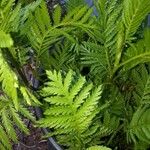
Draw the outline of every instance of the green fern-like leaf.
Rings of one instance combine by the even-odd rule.
[[[66,5],[68,13],[69,12],[70,12],[75,8],[79,6],[82,6],[86,4],[84,0],[67,0]]]
[[[123,6],[124,10],[123,13],[123,18],[126,29],[126,38],[124,39],[129,40],[130,40],[137,30],[138,28],[141,24],[141,23],[150,11],[150,1],[148,0],[125,0]]]
[[[4,0],[0,2],[1,15],[0,16],[0,29],[1,27],[0,36],[1,41],[0,44],[0,80],[2,87],[2,89],[10,99],[12,99],[13,102],[16,109],[18,110],[19,104],[19,100],[18,96],[20,93],[21,92],[23,96],[25,95],[29,95],[27,99],[27,97],[23,97],[27,100],[28,104],[30,100],[28,99],[32,99],[35,103],[35,101],[38,102],[36,99],[27,88],[23,91],[22,92],[22,87],[20,90],[19,84],[21,83],[18,79],[18,75],[16,75],[15,71],[12,69],[10,64],[6,57],[7,57],[7,54],[5,54],[5,49],[3,48],[9,48],[13,46],[13,41],[10,35],[9,36],[9,32],[13,32],[18,31],[19,22],[18,20],[20,17],[21,10],[20,5],[15,6],[15,1],[13,0],[7,1],[9,0]],[[10,50],[11,52],[11,49]]]
[[[14,126],[18,126],[20,130],[21,130],[28,134],[29,132],[28,128],[24,125],[24,122],[23,122],[19,113],[28,118],[32,120],[33,121],[35,121],[35,119],[24,106],[20,105],[19,107],[19,111],[17,112],[15,109],[11,100],[6,98],[6,96],[1,96],[0,99],[0,124],[1,122],[0,131],[0,147],[3,147],[5,149],[11,150],[11,141],[16,142],[14,143],[18,142],[18,139]]]
[[[128,130],[128,138],[129,140],[133,140],[135,143],[139,141],[137,140],[145,142],[149,144],[150,144],[150,120],[148,116],[149,116],[150,110],[149,106],[142,106],[144,107],[139,107],[135,113],[134,114],[130,123]]]
[[[80,29],[85,32],[86,32],[90,35],[93,36],[93,35],[92,31],[96,28],[95,27],[92,23],[94,22],[90,18],[89,8],[87,7],[78,7],[70,13],[68,14],[63,18],[61,18],[61,10],[59,6],[56,7],[52,16],[52,19],[50,19],[45,2],[43,0],[40,5],[35,9],[35,13],[31,13],[30,16],[26,22],[23,31],[24,34],[28,33],[27,34],[27,36],[32,46],[36,53],[38,58],[40,58],[44,55],[46,58],[48,55],[48,50],[51,45],[52,44],[58,41],[63,38],[66,38],[72,42],[76,42],[74,34],[72,32],[75,30]],[[41,61],[42,63],[42,59],[40,59]],[[31,25],[32,22],[32,27]],[[27,32],[28,31],[29,31],[31,32]]]
[[[38,100],[31,92],[27,87],[23,86],[21,86],[20,89],[20,91],[25,100],[26,100],[27,104],[31,105],[32,103],[33,102],[37,104],[41,105],[41,104]]]
[[[49,102],[51,105],[45,112],[45,118],[42,119],[38,121],[38,122],[41,127],[45,127],[54,128],[54,133],[50,134],[52,135],[65,134],[66,136],[70,136],[70,139],[74,139],[75,141],[70,140],[68,144],[70,148],[74,149],[78,147],[74,145],[76,141],[78,146],[82,146],[84,145],[78,143],[80,141],[81,142],[82,140],[87,138],[90,133],[93,135],[96,131],[97,131],[98,127],[96,124],[92,126],[95,127],[93,126],[97,127],[93,130],[86,130],[92,125],[92,121],[93,119],[99,111],[98,104],[100,98],[101,90],[101,86],[97,87],[98,88],[93,88],[93,85],[91,84],[86,85],[86,81],[84,77],[79,76],[75,78],[75,74],[71,71],[69,71],[64,79],[63,78],[60,72],[55,72],[47,71],[47,74],[50,81],[46,82],[45,86],[41,91],[41,95],[45,97],[45,101]],[[72,137],[72,134],[74,134],[74,137]],[[73,138],[76,137],[75,139]],[[93,139],[89,140],[90,141]]]
[[[14,60],[15,58],[15,60],[18,64],[18,66],[22,67],[28,63],[29,63],[30,58],[29,54],[30,52],[30,48],[25,46],[17,46],[9,48],[9,52],[10,52],[13,58]]]
[[[51,69],[62,70],[68,70],[69,68],[72,69],[78,70],[77,66],[76,63],[77,65],[75,54],[73,51],[74,45],[72,47],[72,43],[67,41],[66,40],[63,44],[63,46],[61,43],[55,44],[55,48],[52,49],[48,60],[47,61],[49,64],[51,68]]]
[[[2,83],[2,87],[3,89],[9,97],[13,100],[14,104],[14,105],[16,108],[17,110],[19,106],[18,105],[18,99],[17,88],[19,87],[18,84],[18,79],[16,75],[9,67],[7,63],[3,57],[2,52],[0,52],[0,80]]]
[[[0,26],[1,30],[2,30],[8,33],[9,32],[14,32],[18,31],[20,16],[21,5],[20,4],[16,6],[15,5],[15,0],[2,0],[0,3],[0,8],[2,11],[1,10],[0,21]]]
[[[144,34],[144,39],[140,40],[136,43],[131,45],[132,46],[128,48],[123,58],[122,62],[118,67],[118,68],[123,67],[123,71],[126,71],[131,69],[141,63],[149,62],[150,60],[150,46],[149,42],[150,38],[150,29],[148,28],[146,28]]]
[[[150,102],[150,75],[148,69],[144,66],[146,65],[141,65],[141,66],[132,71],[132,75],[135,86],[136,85],[133,95],[135,100],[137,104],[138,107],[141,104],[149,104]]]
[[[87,65],[91,66],[91,72],[96,74],[98,73],[101,77],[102,79],[107,73],[108,75],[108,70],[107,57],[106,48],[102,46],[95,43],[93,43],[87,42],[83,44],[85,45],[81,47],[81,60],[83,65]]]
[[[118,55],[116,49],[118,49],[117,42],[118,38],[119,40],[118,33],[120,31],[119,27],[120,15],[122,9],[122,5],[120,4],[118,0],[105,1],[97,0],[99,1],[95,1],[95,4],[98,15],[95,22],[96,25],[99,30],[95,30],[94,34],[97,38],[98,44],[93,42],[94,43],[90,42],[84,43],[84,47],[81,50],[81,55],[82,53],[81,59],[84,65],[85,64],[91,67],[91,72],[94,72],[94,74],[99,74],[100,78],[106,77],[106,76],[110,78],[112,76],[112,72],[113,66],[115,59],[115,54]]]
[[[36,102],[34,103],[40,104],[40,103],[35,97],[26,87],[22,86],[19,87],[20,81],[19,83],[18,76],[16,74],[9,65],[4,58],[1,51],[0,56],[0,81],[2,84],[2,89],[13,102],[16,109],[18,110],[19,106],[19,100],[18,96],[19,92],[18,93],[18,89],[22,95],[27,103],[31,105],[32,102]]]
[[[140,65],[140,66],[133,70],[132,73],[132,78],[134,82],[135,86],[135,90],[133,92],[133,99],[135,102],[136,106],[136,110],[134,113],[130,123],[128,127],[128,130],[127,135],[128,141],[132,141],[137,145],[142,142],[145,143],[149,144],[150,136],[150,131],[149,133],[150,127],[150,121],[148,115],[150,111],[149,105],[150,103],[150,80],[149,69],[144,65]]]
[[[25,30],[24,25],[25,27],[25,23],[23,23],[27,20],[31,13],[35,11],[35,10],[40,4],[42,0],[36,0],[38,1],[33,1],[33,2],[27,5],[22,9],[21,10],[20,26],[20,28],[19,26],[21,34],[23,32],[25,32],[21,30]]]
[[[93,146],[87,149],[88,150],[112,150],[110,148],[103,146]]]
[[[53,14],[53,20],[55,25],[59,24],[61,21],[61,12],[62,14],[61,8],[58,4],[55,8],[55,10]]]
[[[7,110],[6,109],[2,110],[2,116],[1,114],[3,126],[5,126],[5,128],[9,137],[15,142],[17,142],[17,135],[16,135],[14,127],[12,125],[11,119],[9,113],[11,113]]]
[[[0,146],[5,149],[6,147],[8,150],[12,150],[11,149],[10,143],[8,137],[5,132],[2,126],[0,124],[0,143],[1,141]]]
[[[6,32],[0,31],[0,48],[12,47],[11,46],[13,45],[13,41],[9,34],[4,33]]]

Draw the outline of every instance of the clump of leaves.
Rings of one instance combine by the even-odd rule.
[[[100,86],[94,88],[92,84],[87,84],[85,78],[81,76],[77,76],[75,73],[70,70],[66,75],[64,79],[60,72],[53,71],[47,71],[47,74],[49,81],[45,83],[45,87],[40,91],[41,95],[45,98],[43,99],[51,105],[47,108],[44,113],[45,117],[39,121],[38,122],[41,128],[42,127],[48,127],[54,130],[54,132],[49,134],[52,135],[56,135],[58,142],[62,143],[66,145],[71,149],[84,149],[85,147],[88,143],[93,141],[94,133],[96,137],[97,135],[96,133],[100,126],[96,123],[98,122],[93,122],[93,120],[103,106],[99,107],[98,106],[99,101],[102,90],[102,87]]]
[[[92,30],[92,34],[89,34],[88,38],[86,37],[84,42],[80,43],[77,43],[72,54],[76,53],[79,58],[77,63],[80,68],[85,67],[90,68],[90,72],[87,76],[88,80],[92,80],[96,85],[102,84],[104,85],[104,89],[102,93],[102,98],[103,100],[99,102],[103,104],[109,100],[110,104],[111,104],[105,113],[98,113],[97,116],[99,115],[99,127],[103,121],[103,119],[105,123],[113,118],[116,121],[109,121],[112,122],[119,122],[113,126],[115,126],[113,132],[109,132],[110,134],[105,134],[105,138],[109,140],[104,140],[104,143],[113,147],[119,147],[120,144],[113,146],[113,140],[118,138],[120,131],[127,137],[123,136],[124,141],[127,145],[131,143],[131,148],[136,148],[138,144],[143,144],[143,149],[145,149],[150,145],[149,124],[148,114],[149,110],[149,80],[150,44],[149,45],[150,38],[150,31],[149,27],[141,26],[144,20],[150,12],[150,0],[122,0],[124,1],[116,0],[97,0],[94,5],[97,12],[97,16],[90,16],[93,22],[96,27]],[[68,49],[68,56],[66,50],[65,53],[66,57],[63,58],[61,66],[62,67],[58,66],[59,70],[64,68],[67,64],[65,61],[70,54],[70,52]],[[61,56],[63,51],[58,50],[56,56]],[[58,57],[53,56],[54,60],[58,60]],[[55,125],[50,127],[55,129]],[[82,8],[82,4],[79,3]],[[90,35],[92,35],[96,38],[94,38]],[[50,107],[54,105],[51,104]],[[57,64],[56,67],[57,70]]]

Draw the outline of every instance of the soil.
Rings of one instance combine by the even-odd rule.
[[[43,135],[41,129],[33,127],[34,126],[30,123],[29,123],[28,127],[30,130],[30,135],[26,135],[22,133],[21,133],[17,136],[19,136],[19,141],[18,143],[13,145],[13,150],[48,150],[48,144],[47,140],[43,139],[42,138]]]
[[[22,118],[23,121],[26,126],[29,130],[29,135],[27,135],[20,131],[16,125],[15,128],[15,129],[18,136],[18,143],[13,143],[13,148],[11,149],[16,150],[49,150],[48,148],[48,144],[47,139],[43,139],[42,136],[43,138],[43,133],[41,129],[42,128],[38,128],[34,127],[34,126],[31,121],[25,118]],[[36,115],[35,108],[33,107],[29,107],[28,109],[35,117]]]

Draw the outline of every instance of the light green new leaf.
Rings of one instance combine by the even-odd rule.
[[[69,136],[69,140],[66,144],[70,144],[70,149],[77,149],[79,140],[81,140],[80,141],[88,139],[87,143],[93,140],[91,135],[95,135],[98,128],[97,124],[92,124],[92,122],[96,115],[100,111],[98,107],[98,104],[101,97],[102,88],[101,86],[93,88],[93,84],[87,84],[86,81],[85,77],[83,77],[74,73],[74,72],[70,70],[67,74],[66,72],[65,79],[62,75],[60,71],[58,73],[55,71],[47,71],[47,73],[49,81],[45,83],[45,87],[41,90],[41,95],[44,96],[44,100],[50,103],[50,107],[48,107],[44,113],[46,117],[38,121],[39,126],[41,127],[45,127],[54,128],[54,132],[50,135],[63,136],[64,133],[64,135]],[[73,137],[79,136],[78,140]],[[76,143],[76,145],[74,148],[74,143]],[[86,129],[90,128],[88,131]],[[94,130],[91,129],[94,128]],[[74,136],[71,135],[73,134]],[[81,142],[80,145],[81,147]]]
[[[93,146],[87,149],[88,150],[111,150],[111,149],[105,146]]]
[[[13,46],[13,41],[10,35],[11,34],[7,34],[3,31],[0,31],[0,48],[8,48],[12,46]]]

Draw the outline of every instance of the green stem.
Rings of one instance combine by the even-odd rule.
[[[126,65],[126,64],[130,63],[135,60],[141,58],[142,60],[143,57],[150,56],[150,53],[148,51],[147,53],[141,54],[132,58],[127,60],[122,63],[116,68],[117,70],[121,67]],[[139,60],[139,62],[140,62],[140,61]]]

